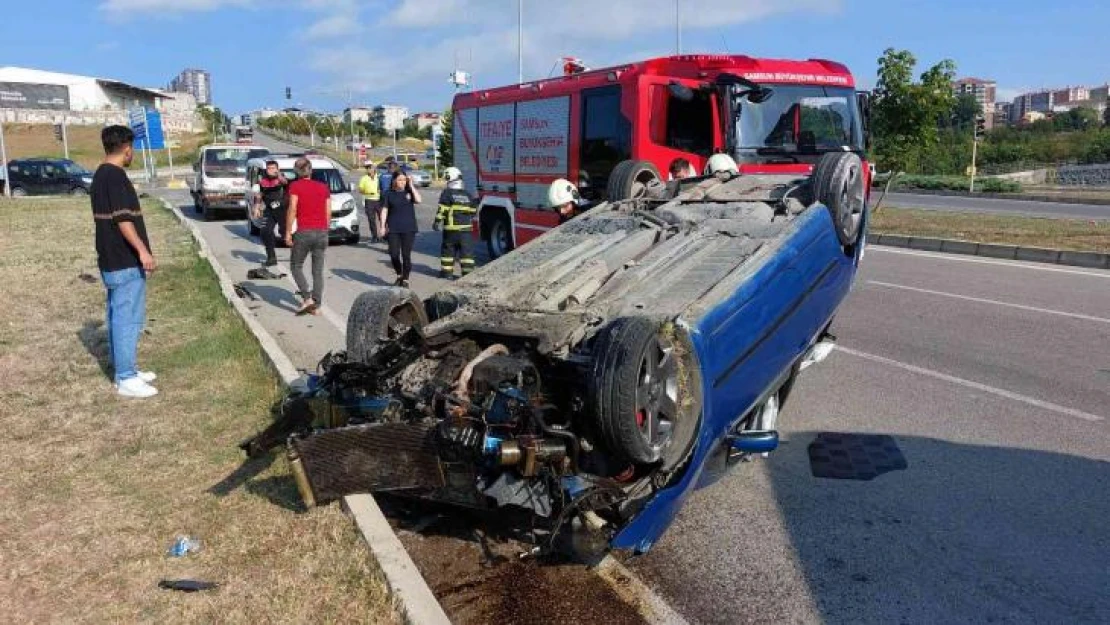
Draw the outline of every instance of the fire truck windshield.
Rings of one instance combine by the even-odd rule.
[[[844,88],[834,88],[810,85],[770,85],[773,93],[758,104],[743,96],[734,99],[735,143],[741,160],[749,161],[772,155],[815,155],[830,151],[850,150],[860,152],[864,150],[863,134],[854,90]]]

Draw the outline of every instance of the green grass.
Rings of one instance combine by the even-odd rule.
[[[159,205],[146,202],[144,209],[159,269],[148,282],[148,325],[140,344],[140,363],[158,372],[158,398],[131,402],[117,397],[105,372],[108,367],[103,314],[103,289],[98,278],[87,202],[68,200],[0,201],[0,279],[24,305],[6,310],[0,329],[0,410],[5,429],[0,451],[11,469],[0,483],[0,550],[6,567],[0,583],[0,601],[10,622],[398,622],[398,617],[371,557],[350,521],[334,506],[304,512],[284,461],[277,456],[245,465],[236,444],[262,427],[281,388],[257,344],[223,296],[211,268],[200,257],[185,229]],[[219,591],[193,595],[158,590],[161,578],[195,578],[221,582]],[[196,535],[204,542],[204,552],[181,559],[167,559],[164,552],[178,533]],[[51,223],[49,237],[43,234],[42,223]]]
[[[1079,251],[1110,252],[1110,220],[1077,220],[951,212],[930,210],[884,207],[872,215],[870,231],[879,234],[895,234],[953,239],[990,243],[1007,244]]]
[[[969,191],[971,178],[964,176],[919,175],[901,175],[891,187],[891,191],[916,189],[927,190]],[[1021,185],[1015,182],[1004,179],[977,177],[976,182],[976,191],[990,193],[1020,193],[1022,189]],[[875,182],[876,186],[886,186],[886,177],[877,176]]]

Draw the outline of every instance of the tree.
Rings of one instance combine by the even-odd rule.
[[[951,85],[955,75],[955,64],[949,60],[941,61],[921,74],[919,82],[914,81],[913,74],[917,61],[909,51],[888,48],[879,59],[878,78],[873,97],[873,124],[876,137],[876,153],[884,168],[909,171],[925,149],[938,145],[938,125],[952,116],[955,100]]]
[[[439,144],[439,158],[441,162],[450,166],[455,164],[455,160],[453,154],[453,113],[452,109],[448,108],[441,117],[441,122],[443,129]]]
[[[1053,127],[1057,131],[1085,130],[1097,127],[1098,123],[1098,114],[1096,110],[1083,107],[1076,107],[1064,113],[1057,114],[1053,118]]]
[[[955,99],[951,121],[953,127],[959,130],[969,130],[975,122],[976,117],[983,114],[983,110],[973,94],[964,93],[959,95]]]
[[[1110,104],[1103,110],[1103,122],[1104,126],[1110,127]]]

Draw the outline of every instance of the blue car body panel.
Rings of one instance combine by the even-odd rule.
[[[689,464],[680,480],[656,493],[610,543],[614,548],[646,552],[669,526],[688,495],[697,488],[706,463],[725,437],[773,384],[799,360],[831,320],[852,285],[863,246],[857,244],[854,255],[847,254],[836,237],[829,211],[813,207],[798,217],[790,234],[761,261],[762,265],[731,294],[709,305],[702,305],[697,318],[680,317],[679,322],[687,327],[700,369],[703,401],[702,425]],[[866,228],[866,213],[861,228]]]

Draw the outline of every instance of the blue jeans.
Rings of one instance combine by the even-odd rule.
[[[107,290],[107,322],[110,357],[115,369],[114,379],[116,383],[137,376],[137,349],[139,336],[144,326],[145,320],[146,292],[146,279],[144,271],[139,267],[100,273]]]

